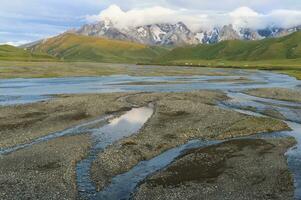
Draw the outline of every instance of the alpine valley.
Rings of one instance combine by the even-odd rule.
[[[0,52],[0,56],[6,60],[12,60],[7,55],[18,55],[22,52],[22,56],[15,59],[21,61],[40,61],[42,56],[48,56],[46,60],[65,62],[88,62],[148,64],[169,65],[184,65],[232,67],[254,68],[260,69],[280,70],[301,79],[300,65],[301,55],[300,50],[301,42],[301,38],[300,34],[301,26],[296,26],[289,28],[278,27],[272,24],[263,29],[254,29],[230,24],[216,27],[206,30],[192,31],[189,26],[182,22],[174,23],[166,23],[152,24],[134,27],[121,27],[107,19],[91,24],[86,24],[76,29],[69,30],[56,36],[31,43],[16,48],[4,46]]]
[[[0,200],[196,200],[301,200],[301,0],[257,0],[253,1],[239,0],[212,1],[208,0],[51,0],[14,0],[1,2],[0,10]]]

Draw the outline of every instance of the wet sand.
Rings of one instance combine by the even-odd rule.
[[[252,140],[248,139],[240,140],[235,140],[202,149],[197,149],[189,151],[174,162],[166,169],[157,173],[142,183],[133,198],[139,200],[150,199],[154,200],[165,199],[183,200],[194,199],[239,199],[243,200],[280,199],[293,199],[294,193],[293,179],[288,169],[284,155],[288,148],[294,145],[294,139],[285,139],[261,140],[260,139]]]

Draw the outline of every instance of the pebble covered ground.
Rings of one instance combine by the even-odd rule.
[[[0,107],[0,148],[10,147],[32,141],[36,138],[92,120],[106,114],[118,114],[130,109],[133,105],[138,106],[144,106],[151,102],[155,105],[155,111],[152,117],[136,135],[126,138],[107,148],[104,152],[100,153],[92,168],[92,177],[99,190],[110,183],[111,178],[130,169],[140,161],[150,159],[168,149],[183,144],[192,139],[222,139],[273,131],[288,130],[288,126],[280,120],[250,116],[227,110],[222,109],[217,106],[218,101],[228,99],[224,93],[216,91],[197,91],[184,93],[127,93],[105,94],[67,95],[60,95],[48,101],[25,105]],[[0,199],[77,199],[77,192],[75,176],[75,164],[85,157],[91,145],[90,135],[83,133],[79,135],[61,137],[25,148],[7,155],[0,155]],[[292,182],[290,173],[284,173],[287,167],[284,161],[284,152],[294,141],[279,141],[279,145],[271,149],[271,153],[262,154],[260,162],[257,162],[255,173],[265,170],[275,162],[279,163],[274,169],[283,169],[283,184],[290,186]],[[250,155],[250,160],[246,159],[241,165],[242,167],[255,159],[256,152],[230,145],[235,151],[245,153],[244,159]],[[276,141],[262,141],[263,146],[271,147]],[[142,188],[136,196],[138,199],[148,192]],[[261,184],[269,188],[272,182],[267,180]],[[284,194],[290,195],[294,188],[288,187]],[[234,156],[235,162],[240,162],[240,157]],[[225,182],[220,182],[220,187],[228,182],[225,178]],[[194,190],[195,185],[186,191]],[[261,162],[266,165],[257,164]],[[212,156],[218,160],[217,156]],[[241,170],[240,166],[235,166]]]

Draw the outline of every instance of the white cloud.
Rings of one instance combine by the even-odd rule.
[[[91,23],[96,21],[110,19],[117,27],[121,28],[134,27],[142,25],[158,23],[176,23],[180,21],[187,23],[193,29],[199,28],[201,26],[208,26],[208,16],[204,13],[196,13],[192,11],[184,9],[173,9],[156,6],[157,7],[153,7],[138,9],[132,9],[128,11],[123,11],[119,6],[115,5],[111,5],[106,9],[102,11],[97,15],[90,15],[86,17],[87,21]]]
[[[227,14],[226,13],[225,19],[227,19],[230,21],[227,23],[231,23],[234,27],[238,28],[241,27],[258,28],[262,28],[268,25],[263,18],[266,17],[262,14],[260,14],[251,9],[247,7],[241,7],[237,9]]]
[[[124,11],[117,5],[112,5],[102,11],[97,15],[90,15],[86,17],[88,22],[93,22],[101,20],[109,19],[118,27],[122,28],[158,23],[163,23],[167,22],[174,23],[181,21],[187,24],[192,30],[203,29],[208,29],[217,26],[221,26],[231,24],[236,28],[244,27],[255,28],[263,28],[269,25],[274,25],[286,28],[294,26],[301,25],[301,11],[297,10],[274,10],[267,13],[259,13],[247,7],[241,7],[229,12],[211,11],[184,9],[174,9],[157,6],[137,9],[137,8]]]
[[[0,43],[0,45],[7,45],[16,46],[16,47],[21,45],[30,43],[31,41],[26,40],[23,40],[19,41],[14,41],[2,43]]]
[[[91,22],[93,21],[110,19],[113,22],[118,26],[121,27],[136,26],[153,23],[162,22],[168,22],[172,19],[169,17],[173,16],[179,12],[167,8],[159,7],[155,7],[140,9],[133,9],[126,12],[122,11],[120,7],[116,5],[111,5],[111,6],[104,10],[98,15],[87,16],[87,20]]]
[[[266,21],[268,21],[270,23],[274,23],[280,26],[288,28],[289,27],[291,27],[301,25],[301,10],[275,10],[268,14]]]
[[[209,0],[93,0],[101,2],[103,6],[108,6],[112,4],[118,5],[122,8],[126,9],[141,8],[156,6],[161,6],[171,8],[199,9],[200,10],[209,10],[230,11],[236,9],[236,8],[245,6],[248,7],[253,8],[259,11],[265,12],[277,9],[301,9],[301,0],[221,0],[223,1],[215,0],[217,1]]]
[[[300,25],[300,18],[301,0],[224,0],[220,1],[204,0],[44,0],[16,0],[6,1],[2,0],[0,8],[0,32],[8,32],[11,34],[4,34],[0,33],[0,42],[27,40],[37,40],[50,35],[54,35],[73,27],[79,27],[85,23],[84,16],[91,15],[88,19],[99,19],[99,15],[95,14],[113,4],[120,6],[124,11],[115,9],[117,16],[114,16],[121,25],[127,25],[127,21],[118,19],[122,16],[131,21],[130,23],[135,24],[170,21],[182,21],[187,23],[193,29],[210,25],[218,25],[232,22],[238,25],[246,23],[256,26],[262,26],[268,22],[278,24],[283,26]],[[234,9],[244,6],[254,9],[259,16],[248,17],[248,16],[231,17],[230,14]],[[39,35],[27,35],[30,32]],[[114,15],[107,12],[108,17]],[[252,11],[246,13],[251,15]]]

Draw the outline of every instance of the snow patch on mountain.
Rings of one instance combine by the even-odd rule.
[[[245,26],[239,26],[230,24],[219,27],[215,27],[209,30],[199,30],[194,32],[189,29],[182,21],[175,24],[168,23],[152,24],[142,26],[134,27],[117,28],[111,20],[104,20],[93,24],[88,24],[73,32],[82,35],[98,37],[136,42],[148,45],[173,45],[175,46],[197,44],[213,44],[227,40],[258,40],[266,38],[270,38],[281,37],[300,30],[301,26],[291,28],[287,29],[274,26],[269,26],[263,29],[256,29]],[[236,17],[239,13],[233,13]],[[241,19],[247,16],[243,15]]]

